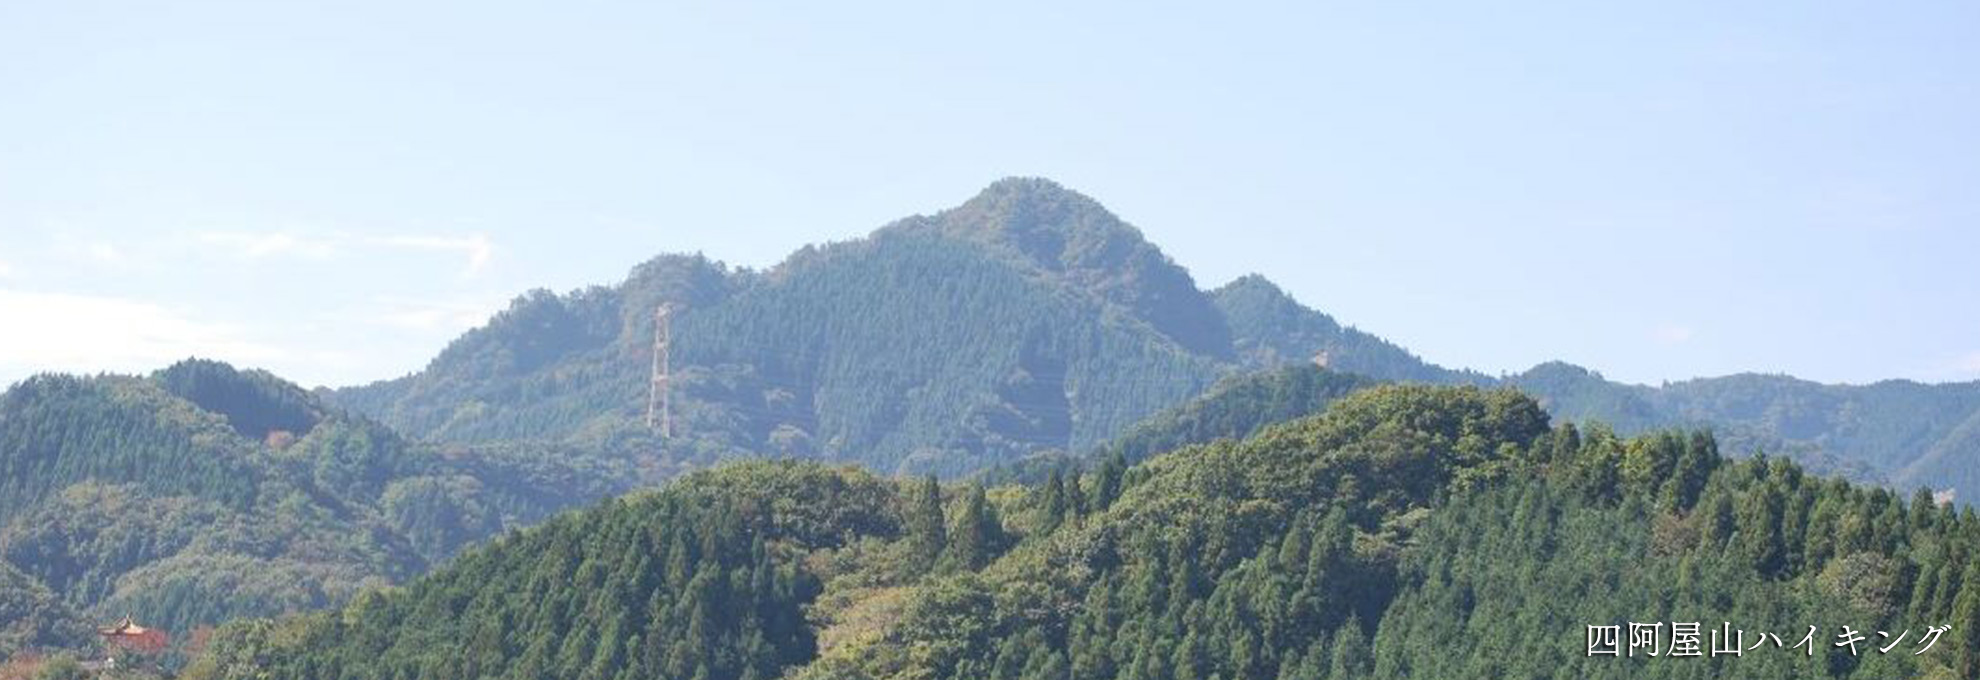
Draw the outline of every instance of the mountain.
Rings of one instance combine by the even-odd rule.
[[[408,442],[383,426],[323,403],[312,394],[262,371],[244,371],[213,361],[187,360],[145,377],[43,375],[19,383],[0,396],[0,565],[59,598],[61,605],[101,620],[131,612],[149,625],[182,633],[242,616],[263,616],[342,603],[365,586],[402,581],[423,572],[468,544],[542,518],[568,505],[625,491],[624,470],[587,468],[586,459],[560,451],[532,451],[514,447],[438,447]]]
[[[402,590],[370,596],[337,612],[225,626],[183,676],[195,680],[244,677],[748,678],[871,679],[1517,677],[1972,677],[1980,661],[1980,520],[1922,497],[1906,502],[1884,490],[1810,477],[1785,459],[1724,460],[1709,433],[1664,432],[1626,440],[1601,427],[1552,426],[1536,401],[1509,390],[1386,385],[1354,392],[1312,417],[1154,457],[1128,470],[1113,493],[1099,473],[1027,487],[955,487],[882,479],[860,470],[793,462],[731,464],[529,529],[476,550]],[[1588,625],[1700,621],[1700,659],[1588,655]],[[1857,631],[1908,631],[1901,652],[1874,636],[1854,653],[1832,642],[1844,624]],[[1739,628],[1742,656],[1706,655],[1703,630]],[[1808,653],[1790,648],[1814,623],[1820,631]],[[1925,649],[1926,626],[1951,625]]]
[[[536,290],[452,343],[422,371],[398,379],[321,393],[325,400],[368,415],[422,440],[441,442],[541,441],[607,453],[659,479],[737,456],[785,456],[858,463],[880,471],[961,475],[1039,457],[1091,451],[1154,413],[1181,405],[1225,377],[1290,364],[1314,363],[1383,381],[1517,386],[1563,418],[1604,420],[1628,435],[1666,427],[1712,427],[1739,454],[1761,449],[1795,457],[1819,472],[1910,488],[1922,485],[1955,492],[1980,485],[1980,383],[1937,385],[1891,382],[1865,386],[1824,385],[1777,376],[1732,375],[1652,387],[1611,382],[1586,369],[1553,362],[1504,378],[1434,365],[1387,341],[1310,309],[1261,276],[1249,275],[1208,291],[1141,234],[1094,200],[1044,179],[1014,178],[996,182],[956,208],[899,220],[860,240],[803,248],[767,272],[737,269],[697,256],[663,256],[636,267],[623,283],[560,295]],[[657,305],[672,304],[670,400],[676,435],[663,441],[643,424]]]
[[[1007,179],[952,210],[900,220],[860,240],[802,249],[768,272],[733,269],[698,257],[664,256],[637,267],[623,283],[563,295],[535,291],[450,345],[425,370],[399,379],[324,393],[327,399],[434,441],[483,441],[518,438],[584,441],[675,472],[736,455],[783,455],[860,463],[882,471],[964,474],[1049,449],[1076,451],[1096,447],[1152,413],[1181,403],[1229,374],[1327,351],[1379,378],[1405,379],[1450,373],[1426,366],[1400,349],[1293,304],[1284,294],[1242,281],[1214,294],[1200,290],[1186,271],[1094,200],[1042,179]],[[670,350],[676,437],[656,442],[643,423],[653,338],[653,308],[673,304]]]
[[[1199,291],[1190,275],[1132,228],[1090,198],[1041,179],[1013,178],[995,183],[963,205],[930,218],[911,218],[889,228],[893,231],[934,234],[962,241],[982,243],[1020,257],[1026,264],[1076,290],[1084,291],[1117,306],[1191,353],[1229,359],[1233,351],[1231,330],[1212,300]]]
[[[976,478],[988,484],[1045,482],[1054,472],[1065,473],[1075,468],[1100,467],[1121,468],[1164,452],[1223,439],[1244,439],[1269,426],[1318,414],[1334,401],[1353,392],[1381,384],[1373,379],[1334,371],[1309,363],[1298,363],[1241,374],[1223,380],[1192,400],[1153,415],[1100,447],[1076,454],[1048,451],[983,471]]]
[[[1287,363],[1316,362],[1339,371],[1389,380],[1454,384],[1487,384],[1492,381],[1482,374],[1453,370],[1430,364],[1397,345],[1357,329],[1345,327],[1326,314],[1307,308],[1264,277],[1255,274],[1244,276],[1210,293],[1234,332],[1235,350],[1248,366],[1272,366]]]
[[[1655,388],[1610,382],[1590,370],[1552,362],[1507,379],[1507,383],[1535,395],[1556,415],[1572,419],[1592,419],[1612,423],[1624,433],[1672,427],[1712,427],[1733,451],[1745,453],[1760,450],[1791,455],[1816,470],[1908,489],[1923,487],[1966,494],[1959,499],[1967,503],[1980,485],[1980,383],[1926,384],[1894,380],[1859,386],[1822,384],[1786,376],[1749,374],[1682,381]]]
[[[1501,378],[1437,366],[1302,304],[1258,275],[1209,290],[1094,200],[1044,180],[1006,179],[951,210],[899,220],[860,240],[805,248],[766,272],[734,268],[697,256],[658,256],[612,287],[526,294],[412,375],[359,387],[309,392],[265,372],[191,359],[146,376],[36,376],[0,394],[0,651],[83,645],[84,621],[125,614],[179,633],[240,619],[343,607],[342,611],[233,624],[192,677],[227,677],[265,663],[289,677],[435,675],[761,677],[1151,677],[1538,676],[1606,677],[1623,673],[1533,642],[1572,636],[1575,624],[1651,612],[1779,623],[1837,613],[1889,627],[1953,620],[1980,631],[1972,514],[1806,473],[1953,494],[1980,486],[1980,383],[1831,385],[1752,374],[1640,387],[1559,362]],[[1980,671],[1970,638],[1951,657],[1906,661],[1828,658],[1810,668],[1759,661],[1767,673],[1836,676]],[[644,424],[657,306],[670,306],[670,437]],[[682,479],[518,534],[567,508]],[[1524,637],[1479,643],[1476,627],[1508,619]],[[900,480],[903,474],[972,475],[967,488]],[[724,465],[737,457],[812,461]],[[1480,614],[1479,593],[1509,605]],[[1590,605],[1614,594],[1632,608]]]

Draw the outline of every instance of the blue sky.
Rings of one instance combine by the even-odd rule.
[[[1980,380],[1980,40],[1980,3],[1089,3],[259,2],[118,3],[64,0],[0,5],[0,382],[42,370],[141,371],[193,353],[269,368],[306,384],[348,384],[405,374],[520,291],[616,282],[631,265],[662,251],[700,251],[734,263],[766,267],[803,243],[854,238],[894,218],[953,205],[1002,175],[1044,175],[1095,197],[1135,224],[1208,287],[1258,271],[1310,304],[1444,364],[1502,373],[1558,357],[1637,383],[1760,370],[1833,381]]]

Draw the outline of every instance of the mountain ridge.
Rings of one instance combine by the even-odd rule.
[[[0,393],[0,563],[57,597],[63,607],[101,619],[133,613],[151,625],[181,632],[243,616],[266,616],[339,604],[364,588],[405,580],[448,558],[459,548],[581,502],[626,491],[625,472],[587,468],[582,456],[563,450],[541,452],[494,446],[470,450],[413,443],[381,425],[320,402],[313,394],[261,370],[241,370],[217,361],[188,359],[143,376],[36,376]]]
[[[896,220],[859,239],[801,248],[766,271],[735,268],[702,256],[664,255],[639,265],[621,282],[560,295],[535,290],[445,348],[426,369],[398,379],[322,392],[326,399],[374,416],[420,439],[478,441],[534,436],[618,450],[670,475],[737,455],[789,455],[863,463],[887,471],[962,474],[1019,460],[1040,450],[1086,451],[1154,412],[1181,403],[1226,376],[1305,361],[1386,381],[1515,386],[1532,393],[1560,418],[1602,420],[1630,433],[1675,426],[1716,426],[1737,453],[1761,449],[1797,456],[1816,470],[1903,486],[1980,489],[1980,472],[1960,462],[1980,456],[1980,426],[1956,427],[1980,414],[1980,383],[1934,386],[1890,380],[1858,387],[1744,374],[1650,386],[1615,383],[1586,368],[1551,361],[1505,377],[1447,368],[1303,304],[1262,275],[1250,274],[1209,289],[1099,201],[1045,178],[1000,179],[955,207]],[[640,424],[651,355],[651,309],[676,303],[673,402],[689,441],[660,442]]]

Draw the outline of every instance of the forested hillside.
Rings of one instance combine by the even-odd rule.
[[[1537,396],[1555,416],[1576,420],[1591,419],[1615,424],[1616,429],[1630,433],[1670,427],[1709,427],[1719,434],[1729,451],[1747,455],[1757,450],[1795,457],[1813,470],[1908,489],[1924,486],[1953,493],[1963,505],[1980,495],[1980,383],[1923,384],[1895,379],[1868,385],[1827,385],[1785,376],[1748,374],[1683,381],[1658,387],[1627,385],[1604,380],[1599,374],[1567,364],[1549,363],[1507,379],[1507,383]]]
[[[1457,384],[1485,384],[1492,381],[1482,374],[1448,369],[1427,362],[1399,346],[1375,336],[1341,324],[1328,315],[1305,306],[1261,275],[1249,274],[1209,293],[1232,329],[1236,351],[1247,366],[1266,367],[1282,364],[1317,362],[1335,370],[1386,380]]]
[[[326,392],[332,401],[374,416],[419,439],[453,442],[550,441],[618,458],[661,478],[735,456],[793,456],[860,463],[878,471],[960,474],[1000,467],[1045,451],[1081,453],[1109,441],[1149,415],[1182,404],[1224,377],[1279,365],[1312,363],[1385,381],[1518,386],[1563,418],[1605,420],[1626,434],[1671,427],[1710,427],[1740,456],[1760,448],[1806,462],[1813,470],[1904,487],[1980,488],[1980,384],[1833,386],[1771,376],[1731,376],[1652,387],[1614,383],[1582,368],[1553,363],[1501,378],[1436,366],[1393,344],[1306,307],[1261,276],[1246,276],[1208,292],[1136,230],[1087,197],[1040,179],[1006,179],[950,211],[904,219],[860,240],[801,249],[767,272],[736,269],[696,256],[662,256],[638,267],[621,284],[558,295],[537,290],[450,345],[424,370],[400,379]],[[642,423],[654,331],[652,313],[662,303],[674,305],[671,391],[678,437],[659,442]]]
[[[1515,393],[1472,388],[1376,387],[1346,397],[1314,417],[1158,456],[1125,471],[990,489],[883,481],[863,472],[792,463],[750,463],[694,475],[659,492],[610,503],[494,543],[405,589],[366,599],[341,612],[227,626],[186,677],[398,677],[977,678],[1974,677],[1980,657],[1980,518],[1931,501],[1809,476],[1784,458],[1724,459],[1710,434],[1665,432],[1625,440],[1600,427],[1551,426],[1537,402]],[[1743,632],[1742,653],[1672,658],[1672,626],[1662,628],[1658,656],[1588,656],[1587,626],[1700,622],[1700,649],[1722,623]],[[1869,637],[1854,648],[1836,643],[1845,625]],[[1793,646],[1815,627],[1808,651]]]
[[[769,678],[816,655],[817,633],[804,618],[836,559],[855,559],[890,546],[903,533],[899,488],[867,473],[800,463],[742,463],[685,477],[661,492],[636,494],[497,541],[401,591],[366,597],[342,612],[232,625],[219,632],[206,655],[187,668],[185,678],[265,677]]]
[[[44,649],[73,649],[88,645],[92,630],[70,607],[40,583],[5,562],[0,562],[0,662],[22,651]]]
[[[414,577],[471,542],[538,520],[570,504],[620,493],[633,483],[624,469],[590,468],[581,455],[503,447],[445,449],[409,443],[381,425],[328,408],[307,392],[260,371],[239,371],[222,363],[193,360],[174,365],[148,377],[36,376],[0,395],[0,564],[4,564],[8,603],[32,603],[37,620],[55,621],[78,612],[106,621],[131,612],[150,625],[182,634],[244,615],[261,616],[338,604],[362,588]],[[69,643],[64,625],[49,624],[34,635],[0,633],[28,645]]]
[[[1150,414],[1183,402],[1230,373],[1337,349],[1345,364],[1388,379],[1440,375],[1393,346],[1338,325],[1283,298],[1261,301],[1244,285],[1216,295],[1200,291],[1187,273],[1095,201],[1044,180],[1010,179],[951,210],[902,220],[860,240],[803,249],[768,272],[735,270],[699,258],[663,257],[638,267],[623,284],[561,296],[535,292],[447,348],[426,370],[405,378],[331,393],[334,400],[435,440],[475,441],[519,437],[575,438],[632,451],[653,448],[642,424],[656,305],[673,303],[672,354],[678,432],[656,465],[678,468],[738,454],[785,455],[854,462],[882,471],[967,473],[1047,449],[1078,451],[1098,446]],[[1279,354],[1253,349],[1267,343]]]
[[[1050,475],[1108,466],[1119,469],[1163,452],[1222,439],[1243,439],[1270,425],[1287,422],[1319,413],[1334,401],[1354,391],[1375,386],[1379,382],[1360,376],[1335,372],[1307,362],[1228,377],[1194,399],[1151,416],[1101,447],[1074,454],[1055,450],[1038,453],[1016,462],[987,470],[977,477],[987,483],[1037,483],[1046,481]]]
[[[685,577],[728,585],[643,581],[624,602],[583,601],[594,615],[626,608],[618,630],[572,628],[572,609],[499,611],[535,631],[477,663],[558,677],[628,668],[713,677],[1028,677],[1066,667],[1093,677],[1166,677],[1179,666],[1232,677],[1324,677],[1341,668],[1433,668],[1443,678],[1569,667],[1574,678],[1622,672],[1555,655],[1569,618],[1634,615],[1597,607],[1569,612],[1524,584],[1544,573],[1566,593],[1624,592],[1634,607],[1772,623],[1833,612],[1891,627],[1957,617],[1973,540],[1966,516],[1882,491],[1814,479],[1835,475],[1888,488],[1928,487],[1968,503],[1980,481],[1980,384],[1836,386],[1755,374],[1634,387],[1558,362],[1500,378],[1443,368],[1304,306],[1256,275],[1209,291],[1097,202],[1043,180],[1008,179],[950,211],[904,219],[859,240],[803,249],[769,271],[738,270],[700,257],[659,256],[618,284],[561,295],[535,291],[449,345],[421,373],[361,387],[307,392],[272,375],[194,359],[145,376],[35,376],[0,395],[0,603],[26,615],[0,625],[0,644],[19,649],[73,644],[77,622],[128,613],[177,633],[235,619],[340,606],[364,590],[413,580],[468,547],[574,507],[693,473],[693,480],[475,552],[479,571],[367,600],[372,625],[396,629],[462,602],[483,581],[536,592],[572,563],[508,565],[547,548],[614,561],[587,579],[684,559]],[[324,617],[236,628],[233,649],[306,676],[324,664],[366,673],[460,669],[442,639],[389,649]],[[1498,590],[1535,641],[1511,655],[1454,639],[1480,632],[1429,618],[1470,616],[1479,593]],[[671,306],[671,437],[643,423],[656,306]],[[857,508],[834,496],[815,517],[762,490],[800,482],[861,489]],[[688,598],[704,604],[755,588],[749,609],[714,612],[692,636],[674,630]],[[1324,616],[1296,586],[1347,572],[1355,595]],[[1598,576],[1628,567],[1669,582],[1710,583],[1723,597],[1699,599],[1653,582]],[[711,468],[738,457],[854,463],[872,474],[805,466]],[[1546,428],[1545,417],[1613,423],[1614,432]],[[987,488],[889,482],[902,474],[973,480]],[[802,538],[778,533],[783,511],[810,518]],[[1151,579],[1173,591],[1153,603],[1128,599]],[[559,534],[582,531],[618,537],[610,547]],[[634,539],[634,525],[695,525]],[[1270,631],[1229,624],[1228,616],[1280,622]],[[1543,535],[1501,528],[1545,516]],[[1472,652],[1428,659],[1426,641]],[[1832,657],[1821,673],[1847,676],[1856,666]],[[449,628],[449,635],[494,636],[486,627]],[[1721,453],[1772,458],[1731,465]],[[1335,552],[1310,557],[1322,533]],[[676,559],[676,537],[700,551]],[[1739,549],[1774,556],[1742,564]],[[939,619],[949,609],[990,618]],[[1876,582],[1880,596],[1844,584]]]

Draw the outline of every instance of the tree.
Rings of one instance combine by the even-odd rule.
[[[972,483],[966,492],[964,502],[953,532],[949,536],[948,546],[944,559],[944,567],[950,570],[974,570],[984,565],[1000,548],[1004,540],[1000,521],[987,501],[985,489],[980,483]]]
[[[1062,525],[1067,517],[1069,500],[1065,488],[1063,476],[1060,471],[1055,469],[1051,474],[1043,490],[1040,505],[1040,517],[1036,535],[1048,535]]]
[[[1754,570],[1763,576],[1772,577],[1780,575],[1786,565],[1786,554],[1782,532],[1782,497],[1772,485],[1763,483],[1759,488],[1751,489],[1740,497],[1736,514],[1738,530],[1738,549],[1741,555]]]
[[[1336,631],[1332,643],[1333,654],[1329,674],[1330,678],[1350,679],[1368,677],[1372,672],[1374,667],[1373,658],[1367,638],[1361,627],[1358,619],[1351,618]]]
[[[1960,677],[1969,678],[1980,677],[1980,561],[1967,565],[1959,597],[1953,602],[1949,634],[1958,638],[1956,642],[1960,643],[1960,651],[1957,657],[1957,668]]]
[[[84,680],[90,676],[88,672],[84,670],[75,658],[65,654],[57,656],[44,663],[34,676],[34,680]]]
[[[947,545],[946,524],[939,481],[934,475],[929,475],[916,487],[912,505],[906,519],[909,524],[909,535],[913,552],[921,566],[926,569],[934,566]]]
[[[1089,513],[1097,513],[1110,507],[1120,494],[1126,463],[1124,455],[1118,452],[1107,457],[1096,472],[1095,477],[1094,491],[1091,495]]]

